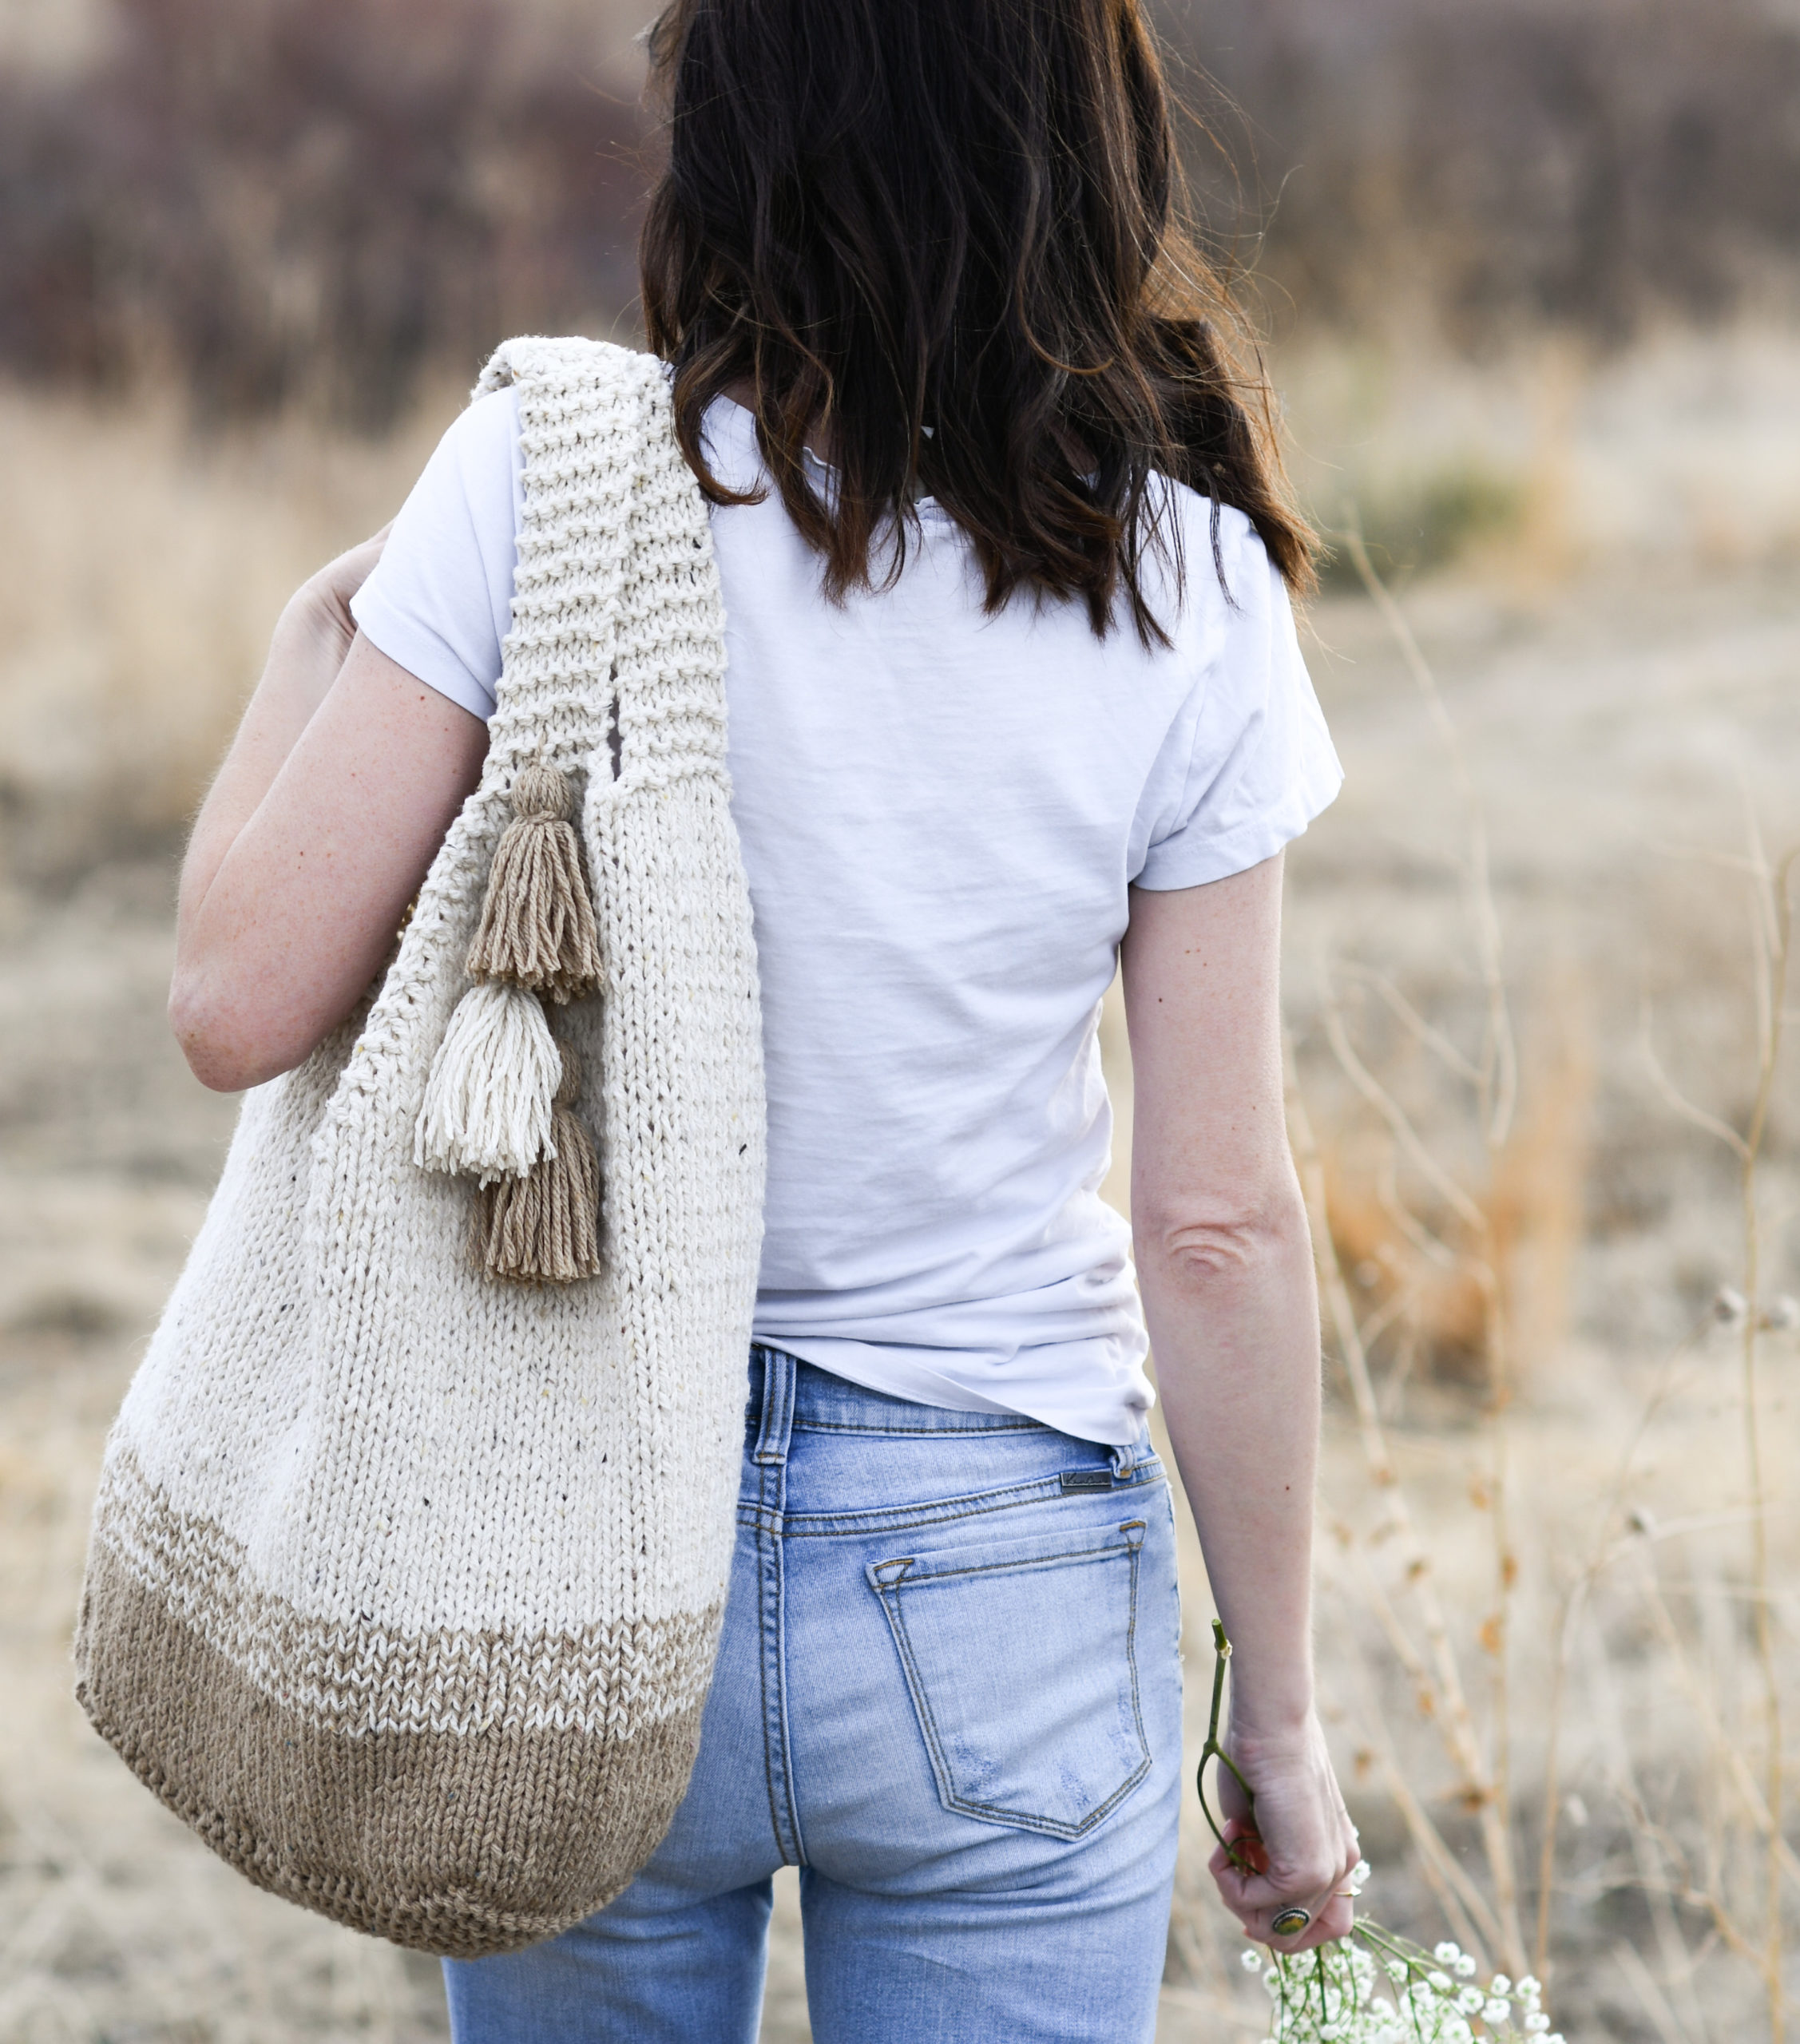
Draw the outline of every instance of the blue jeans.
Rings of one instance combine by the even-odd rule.
[[[1019,1417],[935,1408],[866,1391],[775,1351],[755,1349],[737,1544],[722,1643],[692,1784],[667,1838],[629,1889],[584,1924],[524,1952],[445,1966],[455,2044],[752,2044],[758,2030],[774,1868],[799,1865],[809,2009],[816,2044],[1100,2044],[1152,2039],[1171,1899],[1181,1772],[1178,1604],[1172,1506],[1160,1464],[1147,1446],[1111,1450]]]

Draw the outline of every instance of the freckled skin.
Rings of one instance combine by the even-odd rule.
[[[1233,1646],[1228,1750],[1255,1792],[1255,1824],[1228,1772],[1220,1784],[1230,1834],[1256,1840],[1251,1871],[1215,1852],[1211,1868],[1223,1896],[1253,1936],[1267,1941],[1274,1915],[1297,1903],[1312,1919],[1299,1936],[1273,1940],[1281,1951],[1295,1951],[1343,1935],[1352,1921],[1352,1900],[1338,1893],[1359,1856],[1314,1710],[1310,1648],[1310,1538],[1319,1408],[1319,1325],[1310,1238],[1285,1132],[1279,996],[1281,858],[1228,879],[1168,893],[1135,889],[1122,962],[1135,1078],[1132,1210],[1137,1267],[1169,1434],[1206,1554],[1208,1577]]]
[[[347,1015],[376,971],[453,818],[478,780],[487,743],[482,720],[419,682],[356,634],[347,607],[379,557],[386,532],[331,563],[295,593],[278,624],[264,675],[196,822],[183,868],[170,1022],[197,1078],[220,1091],[256,1084],[296,1065]]]

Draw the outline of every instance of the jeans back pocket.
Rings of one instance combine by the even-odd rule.
[[[1140,1565],[1145,1523],[1135,1519],[1121,1524],[1043,1533],[1031,1538],[898,1556],[868,1564],[866,1573],[890,1623],[944,1808],[980,1820],[1076,1840],[1103,1820],[1151,1767],[1140,1702],[1136,1647]]]

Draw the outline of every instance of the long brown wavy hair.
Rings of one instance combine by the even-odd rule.
[[[700,441],[707,406],[728,389],[751,393],[763,458],[794,523],[823,557],[824,586],[834,600],[899,575],[919,495],[933,496],[973,542],[993,612],[1019,592],[1082,600],[1101,636],[1124,604],[1145,643],[1165,638],[1144,592],[1143,561],[1154,547],[1182,576],[1179,527],[1160,473],[1211,498],[1215,567],[1219,505],[1243,510],[1291,586],[1310,586],[1313,537],[1284,488],[1270,394],[1223,280],[1175,219],[1180,173],[1169,94],[1140,0],[674,0],[650,31],[652,81],[667,121],[668,160],[650,200],[639,253],[650,344],[673,366],[675,417],[684,453],[715,502],[743,502],[708,470]],[[821,494],[802,459],[808,435],[828,432],[835,481]]]

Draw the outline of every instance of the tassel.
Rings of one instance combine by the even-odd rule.
[[[601,1266],[597,1236],[601,1189],[599,1167],[591,1136],[573,1107],[579,1085],[579,1059],[574,1049],[562,1045],[562,1076],[555,1096],[552,1148],[527,1175],[502,1178],[478,1192],[473,1218],[471,1247],[487,1276],[509,1280],[567,1282],[597,1274]]]
[[[467,958],[467,970],[475,980],[505,980],[534,991],[559,1004],[593,991],[602,972],[597,935],[576,832],[568,820],[571,798],[567,778],[554,767],[539,761],[521,770],[512,787],[514,819],[506,826],[495,851],[479,926]]]
[[[473,987],[458,1004],[433,1063],[415,1133],[415,1160],[422,1168],[477,1176],[484,1186],[492,1178],[525,1174],[548,1152],[552,1139],[553,1101],[561,1075],[558,1048],[537,996],[507,984],[486,984]]]

